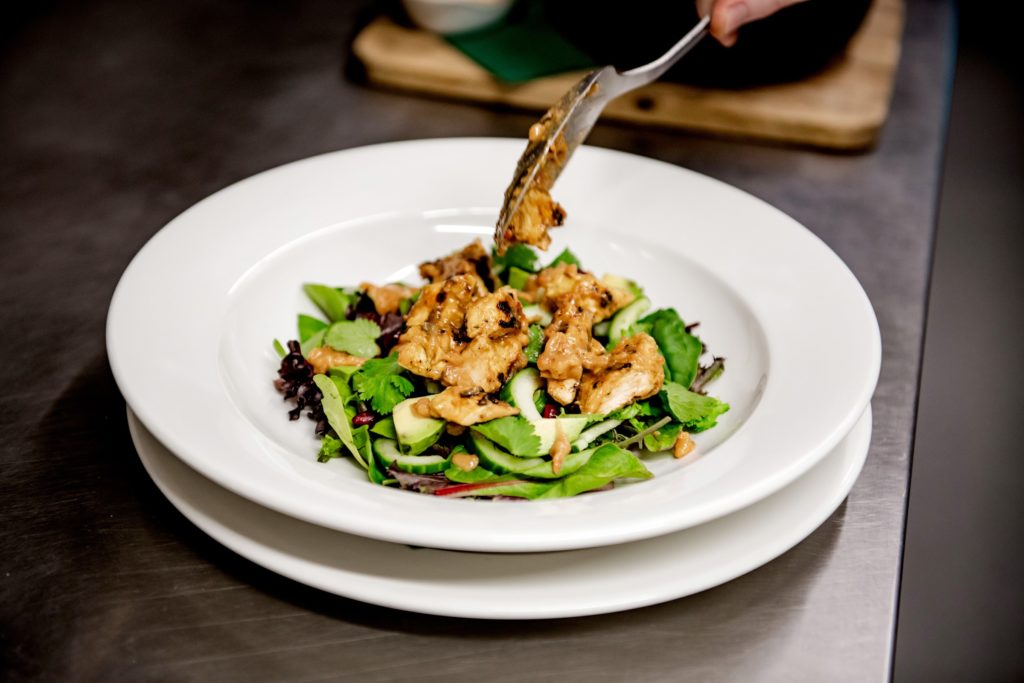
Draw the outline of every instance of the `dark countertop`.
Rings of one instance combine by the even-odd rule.
[[[3,394],[0,398],[0,531],[4,557],[0,599],[0,670],[13,680],[492,680],[549,679],[570,680],[885,680],[890,672],[906,499],[952,49],[952,3],[936,0],[910,0],[904,51],[890,119],[877,149],[866,155],[841,156],[600,124],[589,143],[659,158],[720,178],[767,200],[810,227],[844,259],[864,284],[880,320],[884,352],[880,383],[873,402],[875,427],[867,466],[847,502],[815,533],[781,558],[725,586],[663,605],[613,615],[545,622],[482,622],[408,614],[337,598],[278,577],[222,548],[183,519],[148,480],[128,439],[123,402],[107,366],[103,335],[107,304],[122,269],[153,232],[200,198],[253,173],[312,154],[396,139],[474,135],[523,136],[534,116],[369,90],[342,79],[340,69],[356,8],[329,2],[302,3],[40,3],[7,22],[0,71],[0,310]]]

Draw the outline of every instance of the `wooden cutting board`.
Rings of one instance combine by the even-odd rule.
[[[824,72],[799,82],[740,90],[717,90],[664,82],[655,83],[615,100],[605,109],[604,117],[641,124],[652,124],[728,136],[767,140],[841,150],[859,150],[872,146],[887,116],[894,77],[899,58],[904,16],[903,0],[876,0],[857,34],[852,39],[844,56]],[[429,32],[401,27],[386,18],[377,18],[358,34],[353,44],[354,55],[363,62],[369,81],[384,86],[485,103],[499,103],[542,112],[555,102],[584,72],[576,72],[541,78],[522,84],[503,83],[444,40]]]

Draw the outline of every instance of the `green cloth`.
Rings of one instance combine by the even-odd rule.
[[[499,80],[511,83],[527,81],[538,77],[598,66],[590,57],[563,38],[548,21],[541,2],[534,0],[526,0],[525,6],[516,6],[499,23],[475,31],[447,36],[448,42],[485,68]]]

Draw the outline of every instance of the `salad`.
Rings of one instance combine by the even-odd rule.
[[[517,499],[559,498],[612,488],[617,481],[653,477],[641,458],[645,453],[669,451],[679,459],[695,449],[690,435],[713,427],[729,405],[707,394],[707,386],[724,371],[724,360],[708,353],[690,325],[672,308],[654,309],[639,283],[617,275],[595,276],[567,249],[543,267],[535,250],[516,242],[499,254],[476,241],[457,252],[420,265],[424,286],[363,283],[353,288],[309,283],[303,288],[322,316],[298,315],[297,339],[275,345],[282,358],[275,385],[290,403],[289,418],[310,417],[321,440],[318,459],[351,458],[373,483],[439,496]]]

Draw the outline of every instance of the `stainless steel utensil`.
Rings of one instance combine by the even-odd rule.
[[[651,63],[623,72],[609,66],[590,72],[565,93],[559,101],[531,128],[528,145],[518,163],[511,183],[506,190],[503,204],[495,230],[495,243],[501,253],[506,247],[506,231],[512,218],[518,210],[527,190],[536,183],[543,183],[545,190],[550,189],[572,154],[588,135],[605,106],[616,97],[652,82],[661,76],[708,33],[710,19],[705,17],[667,52]],[[565,148],[561,149],[561,140],[564,136]],[[552,148],[557,144],[558,148],[552,154]]]

